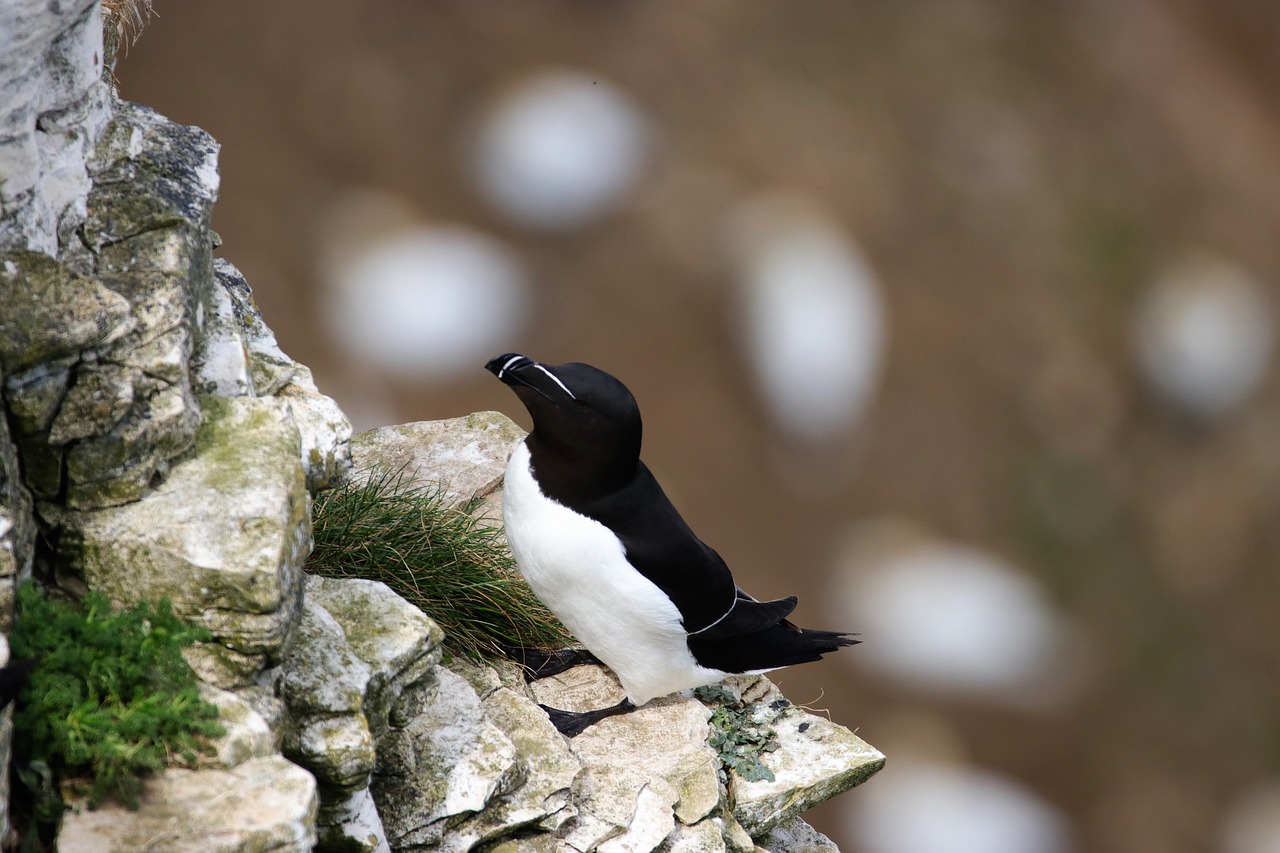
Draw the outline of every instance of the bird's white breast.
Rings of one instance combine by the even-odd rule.
[[[522,442],[514,451],[508,465],[503,494],[503,513],[507,539],[519,566],[536,594],[585,647],[616,672],[631,701],[638,705],[658,696],[717,681],[726,673],[699,666],[689,652],[679,611],[663,592],[628,563],[622,543],[609,528],[545,496],[532,475],[528,447]]]

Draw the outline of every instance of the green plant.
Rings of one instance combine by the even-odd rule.
[[[14,657],[39,660],[18,698],[14,720],[14,753],[24,766],[45,762],[62,779],[74,778],[87,772],[93,777],[89,793],[89,807],[95,807],[110,795],[135,808],[142,776],[172,763],[193,764],[208,747],[208,739],[222,733],[216,707],[200,698],[195,675],[182,657],[181,649],[195,640],[210,640],[207,630],[190,625],[174,614],[167,599],[154,607],[144,602],[115,613],[104,595],[89,591],[79,606],[45,595],[33,581],[18,588],[16,620],[9,639]]]
[[[412,484],[403,472],[377,468],[356,476],[347,484],[320,494],[313,509],[314,548],[308,560],[307,571],[327,577],[380,580],[434,619],[446,633],[446,646],[470,659],[500,655],[510,647],[562,648],[572,640],[521,577],[497,530],[481,523],[471,513],[475,506],[451,504],[439,489]]]
[[[721,782],[727,784],[729,771],[746,781],[774,781],[775,775],[761,760],[761,755],[776,750],[779,745],[772,725],[779,713],[773,710],[761,716],[759,708],[744,705],[741,701],[719,686],[697,688],[695,695],[712,709],[709,745],[717,751],[721,764],[719,772]]]

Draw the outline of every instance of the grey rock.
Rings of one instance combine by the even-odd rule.
[[[231,295],[224,283],[220,270],[231,265],[221,259],[214,259],[213,264],[215,281],[208,310],[198,310],[197,317],[199,333],[191,359],[194,384],[198,393],[225,397],[240,396],[255,396],[255,389],[249,365],[249,355],[242,334]]]
[[[313,492],[338,485],[348,479],[352,466],[350,448],[352,429],[349,421],[334,400],[320,393],[315,384],[310,369],[300,365],[291,381],[278,392],[277,397],[289,404],[299,430],[301,458],[309,487]]]
[[[11,249],[0,253],[0,359],[7,373],[14,374],[31,367],[113,342],[129,332],[134,324],[129,303],[124,297],[99,282],[73,272],[48,255],[24,249]]]
[[[17,437],[30,436],[40,436],[42,443],[71,382],[71,371],[78,362],[78,357],[66,357],[49,361],[6,377],[4,382],[6,403]]]
[[[379,766],[371,786],[394,850],[467,849],[471,841],[454,836],[453,828],[495,798],[515,789],[522,779],[515,746],[503,732],[482,716],[480,700],[466,680],[440,666],[434,686],[424,697],[423,710],[402,729],[391,729],[379,744]]]
[[[684,824],[694,824],[709,815],[720,802],[717,756],[707,743],[710,712],[700,701],[678,695],[652,701],[631,714],[605,719],[572,740],[572,750],[585,766],[596,768],[644,768],[646,782],[661,778],[678,794],[673,813]],[[611,672],[600,666],[579,666],[561,675],[535,682],[533,688],[538,701],[552,707],[577,711],[601,707],[619,701],[624,694]]]
[[[135,387],[142,380],[142,371],[137,368],[113,363],[79,365],[74,381],[62,401],[49,432],[49,443],[58,445],[104,433],[120,422],[134,402]]]
[[[260,673],[270,665],[266,654],[244,654],[217,642],[192,644],[183,650],[184,658],[202,681],[226,690],[238,690],[256,684]]]
[[[578,761],[542,711],[526,697],[506,687],[498,687],[482,701],[482,718],[492,723],[513,743],[520,780],[517,787],[490,800],[483,810],[452,827],[444,846],[463,851],[484,840],[503,836],[519,828],[534,825],[553,830],[576,811],[569,805],[571,786],[580,768]]]
[[[102,80],[102,25],[99,5],[91,0],[52,4],[35,0],[15,0],[0,5],[0,31],[6,34],[4,50],[0,51],[0,175],[0,246],[25,245],[52,255],[62,237],[83,215],[89,184],[84,162],[109,114],[109,87]]]
[[[774,773],[774,780],[747,781],[735,775],[730,780],[734,816],[753,837],[757,838],[812,807],[867,780],[885,764],[884,755],[848,730],[820,716],[810,714],[788,703],[772,723],[779,743],[776,751],[762,754],[761,761]],[[771,709],[786,700],[771,682],[763,677],[730,679],[726,685],[739,691],[743,699],[752,703],[760,714],[772,714]]]
[[[391,724],[391,710],[407,688],[425,680],[442,655],[443,632],[431,619],[397,595],[386,584],[360,579],[328,579],[309,575],[304,583],[307,601],[323,607],[341,629],[347,647],[366,672],[359,707],[375,737],[380,737]]]
[[[413,483],[439,486],[450,500],[463,503],[475,500],[482,502],[475,514],[501,525],[500,487],[510,453],[526,434],[515,422],[499,412],[479,412],[459,418],[382,427],[359,434],[352,441],[353,460],[358,471],[376,466],[392,471],[404,471]]]
[[[283,663],[279,689],[289,712],[283,740],[284,753],[315,773],[320,782],[347,795],[367,786],[376,758],[374,741],[363,711],[364,695],[370,679],[370,668],[351,651],[342,628],[322,606],[306,597],[291,648]]]
[[[10,789],[10,782],[8,770],[12,751],[12,739],[13,729],[12,722],[13,710],[9,707],[0,712],[0,765],[5,771],[0,779],[0,833],[7,838],[11,829],[9,817]],[[0,634],[0,666],[8,665],[10,659],[10,650],[6,634]],[[3,540],[4,532],[0,529],[0,562],[4,561]],[[3,515],[0,513],[0,526],[4,523]]]
[[[7,634],[12,627],[13,599],[16,580],[31,576],[36,536],[36,529],[32,497],[22,481],[17,447],[11,442],[7,420],[0,416],[0,633]]]
[[[66,502],[69,507],[80,509],[117,506],[141,498],[170,461],[191,449],[200,420],[200,410],[183,384],[165,386],[147,398],[138,400],[116,427],[106,434],[83,439],[71,446],[66,455],[67,491]]]
[[[262,396],[274,396],[291,381],[300,365],[282,352],[272,331],[265,323],[253,298],[251,289],[244,277],[236,267],[224,259],[214,259],[213,268],[216,279],[226,290],[231,300],[237,327],[248,354],[250,374],[255,394]]]
[[[364,694],[370,678],[370,667],[355,655],[348,643],[342,627],[313,596],[305,596],[291,648],[282,664],[281,693],[291,710],[309,715],[355,713],[361,712]]]
[[[725,853],[728,849],[726,845],[724,821],[718,817],[712,817],[690,826],[678,824],[657,849],[661,853]]]
[[[213,265],[216,280],[211,308],[204,325],[204,337],[194,359],[200,386],[222,395],[245,393],[277,396],[289,404],[300,433],[302,463],[310,490],[314,491],[335,486],[347,479],[352,466],[350,444],[353,429],[345,415],[333,400],[319,392],[309,369],[293,361],[281,351],[272,332],[262,320],[244,276],[226,260],[216,259]]]
[[[134,812],[111,802],[93,811],[80,804],[65,814],[59,838],[59,849],[65,853],[135,853],[142,850],[163,850],[167,853],[243,853],[249,851],[310,851],[315,843],[317,800],[315,779],[309,773],[278,755],[248,760],[231,769],[168,769],[145,781],[139,809]]]
[[[282,667],[279,688],[288,708],[283,744],[286,754],[314,772],[321,783],[320,833],[323,843],[334,850],[389,850],[380,815],[367,787],[376,762],[375,735],[385,735],[396,719],[393,710],[408,688],[434,684],[432,668],[440,657],[441,632],[436,624],[381,583],[357,579],[328,579],[311,576],[305,580],[303,613]]]
[[[228,769],[236,767],[251,759],[267,757],[277,752],[275,738],[269,725],[245,700],[233,693],[204,684],[200,686],[201,698],[215,705],[219,712],[219,722],[224,728],[224,734],[214,740],[214,754],[213,761],[216,766]]]
[[[376,805],[368,788],[364,788],[331,803],[322,801],[318,819],[318,829],[319,849],[341,851],[345,853],[392,853]]]
[[[759,841],[759,847],[771,853],[839,853],[839,849],[834,842],[798,817],[793,817],[775,827]]]
[[[168,479],[142,500],[116,507],[77,513],[45,503],[39,511],[60,530],[59,553],[67,572],[59,580],[73,585],[77,579],[121,604],[169,597],[179,615],[205,623],[220,642],[243,654],[278,658],[299,610],[303,563],[309,543],[308,498],[298,460],[296,431],[284,405],[274,399],[208,399],[195,457],[175,465]]]

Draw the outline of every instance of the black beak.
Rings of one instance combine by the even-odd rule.
[[[489,360],[485,365],[485,369],[491,372],[501,381],[509,385],[522,385],[528,387],[549,400],[552,398],[521,374],[523,369],[536,364],[531,358],[515,353],[505,353]]]

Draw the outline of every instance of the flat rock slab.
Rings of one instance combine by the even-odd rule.
[[[414,484],[439,486],[450,501],[464,502],[479,498],[482,503],[476,514],[501,524],[500,486],[511,451],[527,433],[509,418],[499,412],[478,412],[460,418],[386,426],[358,434],[352,440],[352,454],[356,472],[365,471],[375,466],[392,471],[404,471]]]
[[[774,780],[747,781],[735,775],[730,780],[734,816],[755,839],[809,809],[867,780],[884,766],[886,756],[845,728],[790,704],[768,679],[759,678],[747,683],[743,698],[764,713],[781,706],[786,708],[773,722],[779,748],[761,755],[761,762],[774,773]]]
[[[155,853],[242,853],[246,851],[309,851],[314,847],[317,805],[316,783],[311,774],[279,756],[251,759],[232,769],[168,769],[146,782],[137,812],[112,803],[93,811],[83,806],[66,814],[59,839],[61,853],[135,853],[146,850]]]

